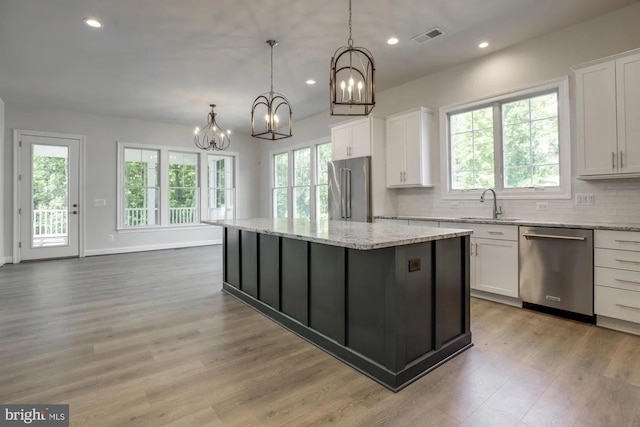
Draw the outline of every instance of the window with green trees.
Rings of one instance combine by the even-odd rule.
[[[169,151],[169,186],[170,224],[190,224],[199,222],[198,207],[198,154],[194,153],[188,153]]]
[[[321,143],[293,149],[284,152],[272,154],[272,163],[273,184],[272,191],[272,213],[274,218],[284,218],[288,217],[312,219],[328,219],[328,182],[327,163],[331,160],[332,150],[331,143]]]
[[[328,168],[327,163],[331,161],[332,151],[331,143],[326,143],[316,145],[316,214],[316,218],[328,219]]]
[[[208,216],[210,220],[223,219],[233,219],[235,214],[235,205],[234,201],[235,197],[234,178],[234,157],[225,155],[208,155],[208,192],[209,196],[208,209]]]
[[[158,211],[159,193],[159,152],[155,150],[124,148],[124,225],[129,227],[155,225],[159,223]]]
[[[521,195],[529,191],[545,190],[549,194],[570,194],[569,181],[569,171],[568,108],[560,108],[568,102],[566,79],[532,89],[458,108],[443,109],[447,119],[448,139],[448,154],[449,192],[462,192],[492,187],[506,194]]]
[[[288,177],[289,169],[289,152],[284,152],[273,156],[274,186],[272,191],[273,199],[273,214],[274,218],[284,218],[288,217],[288,186],[289,181]]]
[[[311,147],[300,149],[293,151],[294,174],[293,175],[293,210],[294,218],[310,218],[310,208],[311,202],[310,198],[311,188]]]

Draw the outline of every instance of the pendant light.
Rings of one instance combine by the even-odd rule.
[[[214,112],[215,104],[210,104],[211,111],[208,115],[208,120],[207,125],[203,128],[196,127],[194,131],[194,144],[200,149],[210,151],[208,150],[219,151],[228,148],[230,144],[230,135],[231,131],[229,130],[225,133],[216,122],[216,113]]]
[[[278,43],[274,40],[269,40],[265,43],[271,47],[271,81],[270,92],[264,94],[259,96],[254,100],[251,111],[251,115],[252,137],[270,140],[275,140],[292,137],[292,113],[290,104],[285,96],[273,91],[273,49]]]
[[[330,99],[331,105],[330,112],[331,116],[368,116],[375,105],[374,78],[375,68],[373,56],[367,48],[353,46],[352,31],[352,13],[351,0],[349,0],[349,37],[347,46],[343,46],[336,50],[331,60],[330,81]]]

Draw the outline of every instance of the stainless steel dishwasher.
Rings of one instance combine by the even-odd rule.
[[[551,308],[550,312],[571,317],[590,322],[594,322],[593,249],[593,230],[581,229],[521,226],[519,238],[519,288],[524,307],[538,309]]]

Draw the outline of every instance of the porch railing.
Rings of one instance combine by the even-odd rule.
[[[33,237],[49,237],[66,236],[68,231],[67,228],[67,217],[68,213],[66,209],[62,210],[52,210],[48,209],[46,210],[34,210],[33,233]]]

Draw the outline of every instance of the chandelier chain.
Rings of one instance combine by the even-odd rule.
[[[270,61],[270,81],[271,79],[270,93],[273,94],[273,46],[275,45],[271,44],[270,43],[271,48]]]
[[[351,0],[349,0],[349,36],[348,43],[350,47],[353,46],[352,31],[352,5]]]

